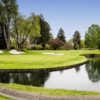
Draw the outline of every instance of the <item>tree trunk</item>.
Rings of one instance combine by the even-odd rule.
[[[4,25],[3,30],[3,32],[6,44],[8,51],[10,48],[10,37],[9,32],[6,26],[7,25]]]
[[[6,49],[7,47],[6,42],[4,36],[4,28],[3,24],[0,24],[0,49]]]
[[[9,51],[10,47],[10,17],[8,16],[7,20],[8,18],[8,20],[6,24],[6,30],[7,42],[7,48]]]

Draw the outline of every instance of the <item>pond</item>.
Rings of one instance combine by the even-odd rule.
[[[14,83],[28,85],[38,86],[40,87],[49,88],[64,89],[68,89],[83,90],[87,90],[100,91],[100,63],[100,59],[92,59],[94,60],[89,60],[89,63],[87,64],[81,65],[81,66],[70,69],[58,71],[50,72],[40,72],[36,73],[38,72],[28,73],[0,73],[0,83]]]

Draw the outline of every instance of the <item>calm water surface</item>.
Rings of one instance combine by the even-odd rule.
[[[38,87],[51,88],[64,89],[68,89],[85,90],[91,90],[100,91],[100,63],[100,59],[96,59],[89,61],[89,63],[76,68],[69,69],[67,70],[51,72],[42,72],[34,73],[36,72],[32,73],[0,73],[0,82],[3,83],[14,83],[27,85],[40,86]]]

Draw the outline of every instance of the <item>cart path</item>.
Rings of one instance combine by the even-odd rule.
[[[0,95],[1,95],[17,100],[100,100],[100,95],[96,95],[90,96],[86,95],[74,96],[62,96],[54,95],[50,95],[36,94],[28,92],[18,91],[16,90],[3,87],[0,87]]]

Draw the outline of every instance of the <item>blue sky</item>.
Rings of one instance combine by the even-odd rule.
[[[64,28],[65,34],[67,38],[68,39],[72,37],[75,31],[75,30],[79,30],[81,34],[82,38],[83,37],[85,33],[88,29],[88,27],[92,24],[100,24],[100,0],[16,0],[18,1],[19,9],[20,13],[21,13],[26,16],[28,16],[33,12],[37,14],[43,14],[45,18],[48,22],[50,25],[52,30],[51,31],[54,35],[55,37],[60,27]]]

